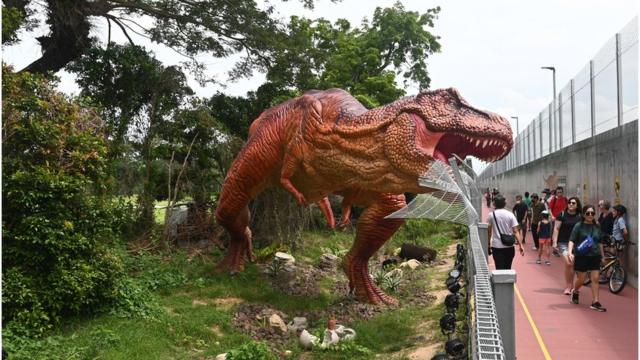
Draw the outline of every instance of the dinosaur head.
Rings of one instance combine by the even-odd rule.
[[[507,120],[499,115],[490,112],[477,109],[468,104],[459,94],[457,90],[450,88],[424,92],[400,106],[399,113],[411,116],[416,126],[416,146],[422,152],[433,158],[448,164],[448,160],[454,153],[463,159],[467,156],[473,156],[484,161],[492,162],[502,158],[508,154],[513,144],[511,128]]]

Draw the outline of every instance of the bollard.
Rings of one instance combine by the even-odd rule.
[[[481,245],[486,259],[488,260],[488,224],[486,223],[478,223],[477,225],[480,242]]]
[[[515,346],[515,309],[514,288],[516,281],[516,270],[492,270],[492,280],[493,292],[501,335],[503,343],[506,359],[516,359]]]

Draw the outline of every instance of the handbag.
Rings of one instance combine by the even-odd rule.
[[[516,239],[514,235],[502,234],[502,233],[497,222],[495,212],[492,212],[493,216],[493,219],[496,225],[500,238],[501,241],[504,246],[513,246],[515,243]]]
[[[591,234],[589,235],[577,246],[576,251],[578,255],[585,255],[589,253],[593,247],[594,243],[592,235],[593,231],[593,227],[591,230]]]

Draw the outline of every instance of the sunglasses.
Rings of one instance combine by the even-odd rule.
[[[588,216],[594,216],[595,214],[595,212],[593,211],[589,211],[585,212],[585,215]]]
[[[569,202],[570,205],[577,205],[577,202],[573,201]]]

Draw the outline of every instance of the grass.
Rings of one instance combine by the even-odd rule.
[[[136,282],[152,293],[153,305],[158,311],[155,317],[146,319],[134,316],[124,317],[108,313],[69,320],[49,337],[40,341],[33,341],[24,353],[16,354],[14,358],[51,359],[213,359],[216,355],[238,347],[252,340],[233,326],[234,306],[216,306],[213,299],[236,298],[245,303],[265,304],[289,314],[305,311],[326,309],[339,298],[331,290],[336,278],[326,277],[319,281],[320,295],[312,297],[290,296],[273,287],[261,276],[259,268],[253,264],[248,265],[245,271],[234,276],[213,273],[212,268],[222,255],[218,250],[206,256],[189,259],[183,251],[169,254],[144,254],[127,258],[127,265]],[[297,344],[297,338],[292,337],[287,348],[294,352],[290,358],[319,359],[369,359],[380,353],[383,358],[403,356],[403,351],[415,345],[413,339],[418,333],[419,325],[428,322],[437,322],[444,312],[443,304],[433,304],[425,308],[408,304],[404,307],[386,311],[365,321],[358,321],[346,325],[355,329],[358,335],[356,341],[333,350],[303,351]],[[453,242],[454,226],[442,223],[409,221],[386,245],[387,250],[398,247],[404,242],[411,242],[431,247],[443,254],[443,250]],[[303,246],[293,254],[297,260],[315,265],[325,251],[345,252],[352,245],[354,233],[324,231],[303,233]],[[420,277],[406,281],[412,285],[443,290],[446,273],[435,273],[429,268],[420,273]],[[427,337],[432,342],[443,342],[444,337],[438,332]],[[315,324],[316,331],[322,330],[324,324]],[[393,296],[403,298],[402,290]]]

